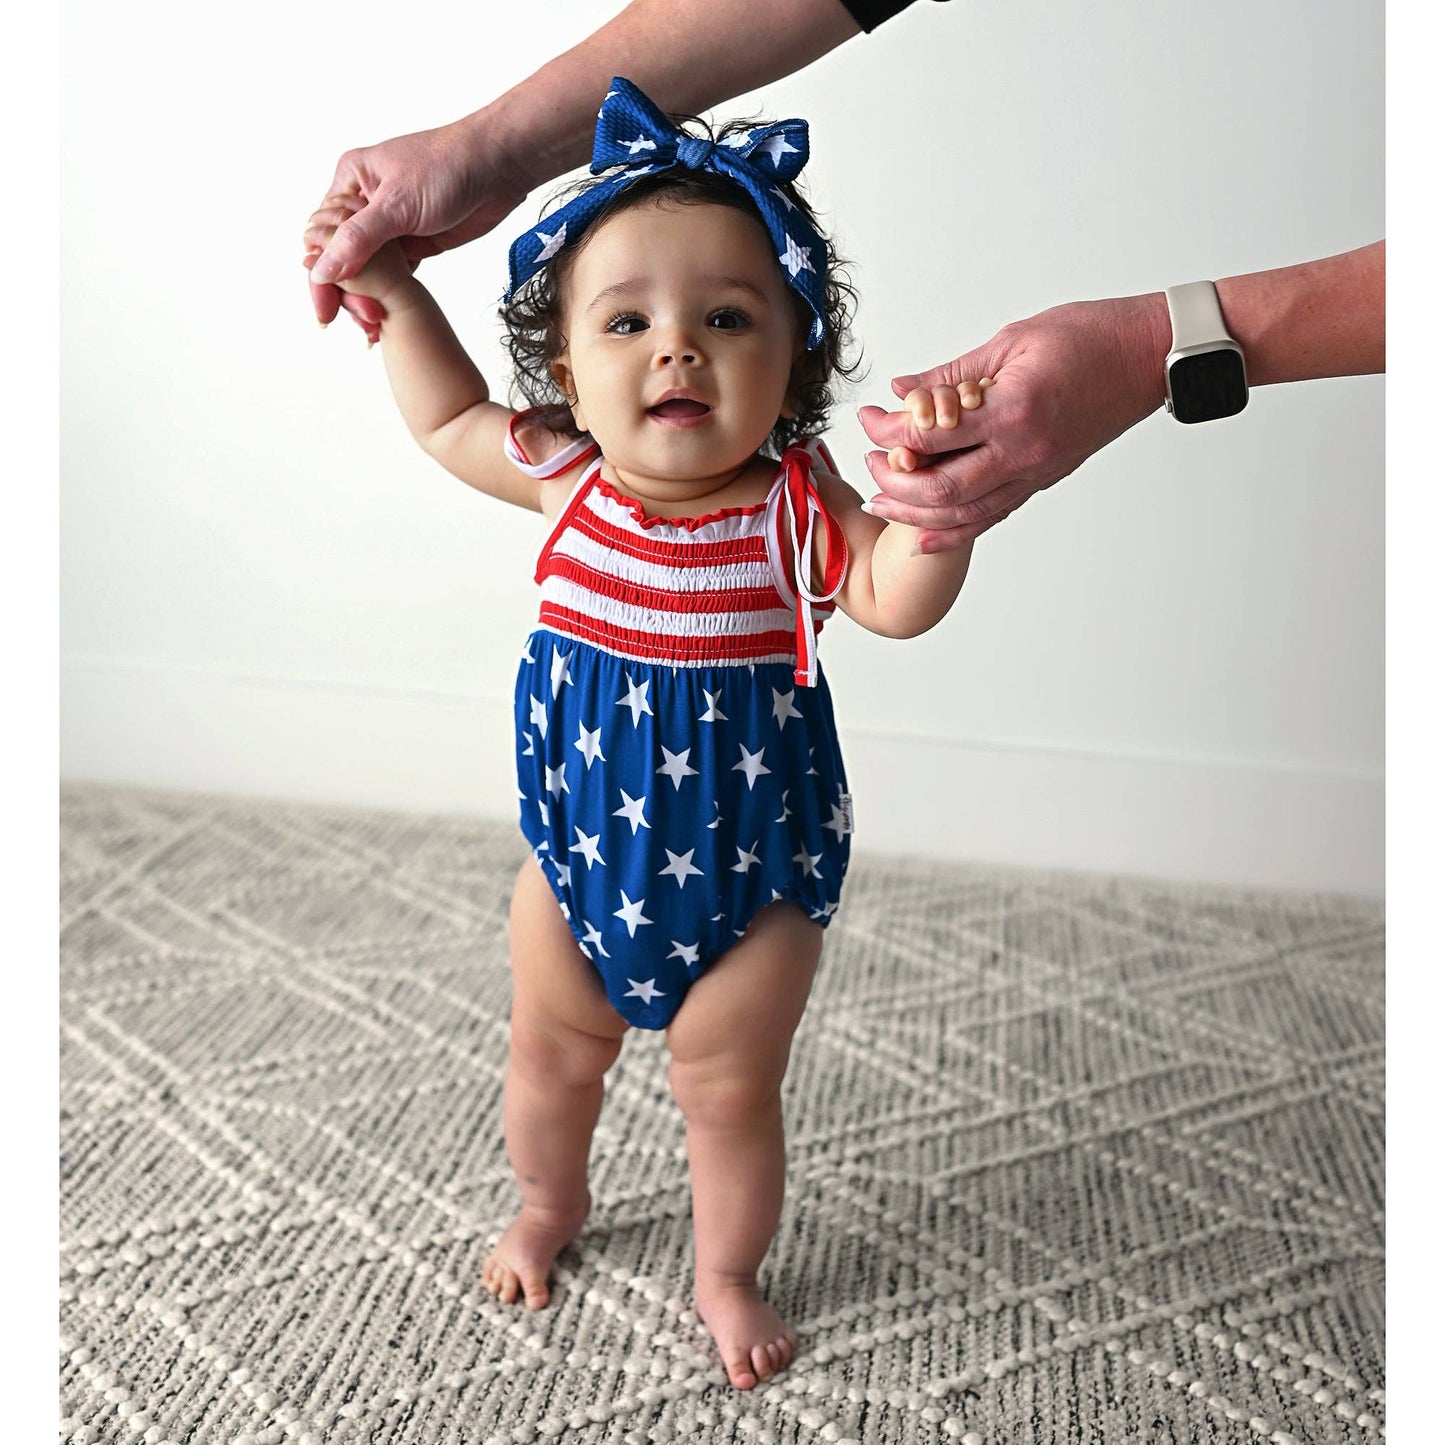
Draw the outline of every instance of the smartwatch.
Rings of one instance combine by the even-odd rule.
[[[1226,331],[1215,285],[1208,280],[1167,288],[1165,292],[1172,329],[1172,346],[1165,362],[1167,410],[1181,423],[1195,423],[1232,416],[1243,410],[1249,398],[1242,347]]]

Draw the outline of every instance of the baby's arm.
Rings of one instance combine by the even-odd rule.
[[[964,582],[973,548],[969,542],[953,550],[929,555],[914,552],[920,530],[900,523],[886,523],[862,510],[862,498],[851,486],[834,477],[820,478],[820,490],[825,506],[842,527],[849,547],[848,571],[838,601],[840,608],[861,625],[881,635],[903,639],[919,635],[940,621],[955,601]],[[962,388],[940,387],[911,391],[903,404],[921,429],[956,427],[961,409],[975,409],[983,400],[983,384]],[[911,470],[912,453],[889,458],[901,470]]]
[[[384,245],[357,276],[343,283],[346,290],[375,299],[386,311],[379,328],[382,353],[394,398],[411,433],[424,450],[455,476],[478,490],[532,510],[541,510],[539,482],[521,472],[504,456],[503,443],[514,412],[490,400],[487,383],[461,345],[433,297],[414,276],[397,242]],[[522,441],[529,456],[542,460],[560,444],[560,439],[529,433]]]

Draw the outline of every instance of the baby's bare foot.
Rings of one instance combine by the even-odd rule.
[[[527,1308],[534,1310],[544,1308],[549,1302],[548,1274],[556,1256],[576,1235],[590,1211],[591,1197],[584,1197],[583,1203],[571,1210],[549,1210],[525,1204],[482,1266],[481,1277],[484,1287],[504,1304],[513,1304],[521,1295]]]
[[[739,1389],[749,1389],[777,1373],[792,1361],[796,1339],[753,1282],[704,1280],[700,1277],[694,1282],[699,1315],[713,1336],[721,1354],[730,1382]]]

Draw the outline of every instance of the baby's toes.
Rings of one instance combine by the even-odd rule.
[[[774,1348],[771,1343],[756,1345],[751,1352],[751,1358],[756,1375],[760,1381],[769,1379],[777,1371],[778,1363],[774,1354]]]
[[[537,1310],[544,1308],[549,1300],[549,1290],[544,1275],[531,1275],[524,1278],[521,1282],[525,1305],[528,1309]]]
[[[492,1292],[503,1304],[511,1304],[517,1299],[520,1288],[520,1284],[517,1275],[509,1268],[499,1263],[493,1266]]]
[[[729,1359],[725,1362],[730,1381],[736,1388],[747,1390],[758,1384],[758,1376],[748,1355],[744,1353]]]

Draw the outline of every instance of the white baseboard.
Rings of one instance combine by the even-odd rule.
[[[1126,757],[853,731],[844,726],[842,739],[858,818],[857,847],[873,851],[1269,888],[1308,889],[1381,896],[1384,888],[1384,781],[1377,777],[1201,761]],[[515,796],[510,700],[500,695],[442,695],[74,659],[61,664],[61,769],[63,777],[130,785],[511,818]]]

